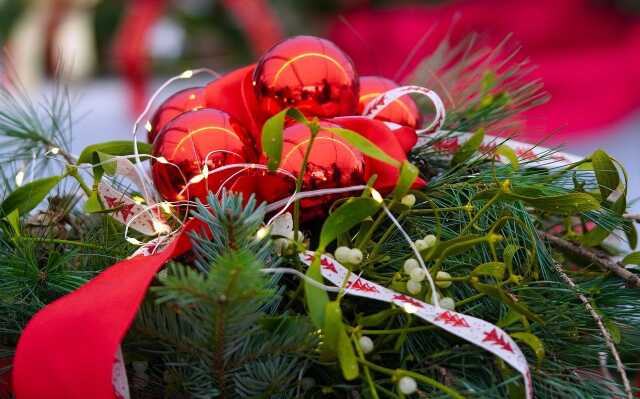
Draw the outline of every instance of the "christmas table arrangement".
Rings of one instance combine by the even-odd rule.
[[[301,35],[276,44],[254,64],[220,76],[205,68],[186,71],[163,84],[134,125],[131,140],[94,144],[74,156],[69,149],[72,121],[68,95],[62,90],[48,102],[34,104],[9,83],[1,90],[0,124],[3,191],[0,206],[0,396],[22,398],[233,398],[237,397],[456,398],[633,398],[636,362],[640,357],[640,279],[633,266],[640,264],[637,242],[634,215],[627,213],[627,181],[625,167],[601,149],[584,158],[515,140],[518,113],[546,100],[539,82],[527,80],[528,67],[501,52],[442,45],[402,84],[377,76],[360,76],[348,56],[329,40]],[[172,83],[211,73],[210,83],[175,91]],[[421,87],[424,75],[439,76],[440,88]]]

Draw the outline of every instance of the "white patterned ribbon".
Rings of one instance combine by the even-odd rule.
[[[514,368],[523,376],[525,383],[525,390],[527,399],[533,399],[533,384],[528,364],[524,355],[516,343],[508,334],[498,327],[486,321],[453,311],[444,309],[431,305],[407,295],[401,294],[355,275],[351,273],[337,261],[327,256],[321,255],[321,272],[323,277],[339,288],[343,285],[349,275],[346,285],[345,293],[351,295],[392,303],[401,307],[406,311],[440,328],[496,355]],[[309,266],[314,258],[314,254],[311,250],[299,255],[302,262]]]

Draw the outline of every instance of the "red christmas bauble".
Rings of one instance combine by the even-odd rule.
[[[408,96],[402,96],[390,104],[374,118],[385,122],[391,122],[406,127],[417,129],[421,123],[421,115],[415,102]],[[360,88],[358,110],[358,114],[362,114],[368,103],[373,100],[379,95],[389,90],[399,87],[394,81],[381,77],[375,76],[364,76],[360,78]]]
[[[213,109],[202,109],[184,113],[169,122],[158,136],[153,146],[153,155],[161,158],[152,162],[152,177],[157,189],[166,200],[172,201],[201,199],[205,203],[209,190],[215,193],[223,186],[229,189],[241,168],[232,168],[217,172],[213,171],[221,166],[239,163],[255,162],[257,157],[251,137],[236,120],[225,112]]]
[[[302,191],[344,187],[365,183],[365,167],[363,154],[338,136],[328,131],[320,131],[315,138],[308,158],[307,167],[303,178]],[[284,130],[283,135],[284,141],[280,168],[289,171],[295,176],[299,176],[305,153],[310,140],[310,130],[303,124],[294,124]],[[272,202],[283,197],[282,193],[291,194],[295,186],[293,179],[281,176],[277,179],[272,176],[266,176],[265,185],[258,192],[259,196],[268,202]],[[301,200],[301,207],[306,210],[302,217],[307,220],[324,214],[327,206],[332,204],[335,199],[345,196],[340,194],[332,194]],[[322,127],[339,127],[328,122],[321,122]],[[271,194],[266,193],[267,189]],[[278,194],[279,198],[274,195]]]
[[[182,113],[189,111],[197,110],[205,107],[204,87],[192,87],[177,92],[169,97],[158,107],[150,121],[151,129],[148,133],[148,142],[153,143],[159,132],[163,129],[166,124]]]
[[[296,107],[307,116],[330,117],[354,114],[357,108],[359,79],[353,63],[349,57],[333,43],[327,40],[311,36],[296,36],[279,43],[272,48],[260,59],[254,72],[253,81],[256,97],[264,118],[268,118],[287,107]]]

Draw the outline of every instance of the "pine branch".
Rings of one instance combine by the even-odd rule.
[[[601,317],[595,310],[587,298],[582,293],[576,292],[577,296],[587,309],[595,321],[608,347],[614,358],[616,365],[624,386],[626,395],[628,399],[633,399],[633,392],[629,380],[627,376],[625,367],[621,359],[618,351],[609,332],[605,326]],[[560,276],[572,289],[577,291],[577,287],[573,280],[564,272],[561,265],[554,261],[554,267]]]
[[[549,241],[551,245],[561,251],[584,259],[608,271],[612,272],[624,280],[627,286],[633,288],[640,288],[640,277],[625,268],[623,263],[612,261],[612,260],[588,248],[571,242],[543,231],[538,231],[539,235]]]

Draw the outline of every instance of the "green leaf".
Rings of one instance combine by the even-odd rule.
[[[531,197],[519,194],[515,192],[503,194],[504,199],[520,200],[524,202],[528,205],[541,210],[562,215],[572,215],[583,212],[596,210],[601,207],[600,203],[592,195],[585,193],[569,193],[565,194],[539,197]]]
[[[340,331],[343,327],[342,320],[342,313],[340,307],[340,303],[337,301],[330,301],[325,306],[323,331],[324,335],[323,344],[323,351],[329,351],[333,353],[337,353]]]
[[[632,264],[639,265],[640,265],[640,252],[633,252],[625,256],[621,262],[626,265]]]
[[[631,249],[635,249],[637,247],[638,241],[638,236],[636,228],[634,223],[630,220],[625,220],[623,223],[624,230],[626,235],[629,246]]]
[[[294,114],[299,111],[287,108],[268,119],[263,125],[261,139],[261,143],[263,152],[267,157],[267,165],[270,171],[276,170],[280,165],[283,145],[283,131],[286,117],[290,113]]]
[[[401,166],[400,162],[388,155],[374,143],[355,131],[342,128],[323,128],[321,129],[335,134],[346,140],[350,144],[366,155],[370,157],[386,163],[398,168]]]
[[[18,237],[19,237],[21,233],[20,228],[19,212],[18,209],[14,209],[13,211],[8,214],[5,218],[13,230],[14,235]]]
[[[389,308],[376,313],[364,316],[358,316],[357,320],[357,324],[363,327],[374,327],[382,325],[385,322],[395,313],[395,309]]]
[[[538,363],[542,361],[545,355],[545,350],[543,342],[536,336],[530,333],[524,332],[517,332],[511,333],[511,337],[528,345],[533,351],[538,361]]]
[[[476,152],[482,143],[484,138],[485,132],[484,128],[480,128],[465,142],[463,143],[453,156],[451,162],[451,166],[455,166],[465,162],[467,160]]]
[[[316,328],[323,329],[325,318],[324,312],[329,299],[327,292],[305,281],[304,284],[305,298],[310,319],[311,319]],[[308,277],[322,284],[323,280],[320,268],[320,253],[316,253],[313,261],[305,274]]]
[[[425,260],[436,259],[446,250],[449,256],[463,253],[470,249],[474,246],[479,244],[479,240],[481,237],[477,235],[466,235],[464,236],[460,236],[450,240],[437,242],[434,248],[422,251],[423,256],[425,256]]]
[[[514,150],[510,147],[504,144],[503,144],[496,147],[495,152],[496,154],[504,157],[508,159],[513,169],[518,169],[519,167],[519,162],[518,157]]]
[[[114,158],[114,156],[100,151],[98,151],[95,153],[98,158],[100,165],[106,174],[110,176],[115,176],[117,169],[117,164]]]
[[[359,369],[356,356],[355,351],[342,323],[341,324],[342,327],[339,332],[338,347],[338,358],[344,378],[348,381],[356,379],[359,375]]]
[[[486,276],[491,276],[501,281],[504,277],[505,267],[505,263],[501,262],[489,262],[481,264],[475,268],[471,273],[472,276],[477,276],[481,275]]]
[[[524,304],[520,302],[516,302],[513,298],[505,293],[503,289],[497,286],[476,282],[472,284],[476,290],[500,301],[522,315],[541,324],[544,324],[544,320],[534,313]]]
[[[612,339],[615,344],[620,344],[621,340],[621,334],[620,330],[616,324],[612,321],[608,319],[607,318],[604,322],[605,327],[606,327],[610,334]]]
[[[410,189],[414,182],[417,178],[419,174],[418,168],[409,162],[405,160],[402,164],[400,170],[400,174],[393,195],[396,200],[400,200]]]
[[[102,205],[98,197],[98,195],[96,191],[92,191],[91,195],[89,197],[85,203],[84,208],[85,212],[90,213],[94,213],[102,211],[103,209]]]
[[[591,155],[591,159],[593,167],[602,197],[603,200],[608,198],[611,193],[616,190],[620,182],[619,174],[614,164],[611,160],[607,153],[602,150],[598,149]]]
[[[20,215],[25,215],[45,199],[48,194],[58,183],[62,178],[62,176],[54,176],[35,180],[18,188],[7,196],[0,206],[0,213],[7,215],[17,209]]]
[[[93,159],[93,153],[100,152],[114,156],[125,156],[134,154],[134,141],[111,141],[103,143],[90,145],[83,149],[78,160],[78,164],[87,163],[92,163]],[[152,151],[152,147],[150,143],[138,142],[137,145],[139,154],[150,154]]]
[[[374,214],[379,208],[380,204],[371,198],[357,197],[359,198],[350,198],[326,218],[321,230],[318,250],[321,254],[329,244],[338,237],[338,235],[348,231],[366,218]]]

